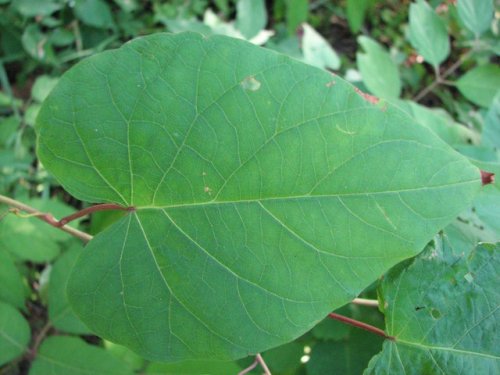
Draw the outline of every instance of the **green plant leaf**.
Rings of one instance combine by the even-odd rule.
[[[485,118],[485,121],[483,131],[481,135],[481,144],[485,146],[500,149],[500,92],[498,92],[494,98],[491,106]]]
[[[357,63],[364,82],[367,88],[375,95],[387,99],[399,97],[401,90],[401,82],[397,66],[389,55],[382,46],[373,40],[364,36],[359,36],[358,41],[366,53],[358,52],[356,55]]]
[[[480,143],[480,135],[475,131],[461,124],[455,122],[448,113],[444,112],[441,108],[431,108],[420,105],[412,101],[407,101],[409,108],[408,107],[409,112],[419,124],[430,129],[443,140],[452,146],[459,145],[467,145]]]
[[[347,18],[349,26],[352,32],[356,33],[360,30],[365,18],[366,12],[370,5],[370,0],[347,0],[346,9]]]
[[[184,375],[225,374],[237,374],[243,369],[234,362],[227,362],[211,360],[192,360],[190,361],[186,361],[174,363],[151,363],[146,370],[146,374],[153,375]]]
[[[0,302],[0,366],[20,356],[25,351],[30,340],[30,327],[24,318],[15,308],[8,304]]]
[[[356,375],[361,374],[368,364],[373,355],[377,354],[382,347],[383,341],[383,337],[374,336],[372,333],[359,329],[350,329],[349,338],[342,341],[325,341],[317,343],[312,349],[309,360],[306,365],[308,375],[340,374],[347,375]]]
[[[334,70],[339,69],[341,63],[340,59],[335,51],[327,41],[313,28],[309,25],[304,23],[302,26],[303,30],[303,34],[301,44],[302,45],[303,57],[304,62],[319,68],[328,68]]]
[[[74,9],[76,17],[84,23],[90,26],[98,28],[112,28],[114,24],[110,7],[107,3],[101,0],[75,0]]]
[[[62,8],[63,6],[60,2],[52,0],[14,0],[11,5],[22,15],[26,17],[45,16],[49,16],[56,11]]]
[[[50,92],[58,82],[58,78],[54,78],[46,75],[42,75],[37,78],[32,88],[31,93],[32,98],[39,103],[43,102]]]
[[[104,345],[107,351],[130,365],[131,368],[136,371],[139,371],[145,367],[145,360],[129,349],[123,346],[105,340]]]
[[[82,245],[74,245],[61,256],[54,264],[50,275],[48,301],[48,308],[49,318],[53,326],[64,332],[79,334],[88,334],[92,333],[74,314],[70,307],[66,293],[66,286],[71,271],[82,249]]]
[[[345,81],[329,73],[243,41],[220,36],[206,38],[194,33],[151,35],[128,43],[119,49],[90,57],[67,72],[45,101],[37,120],[38,156],[69,192],[82,200],[119,203],[136,209],[93,238],[77,261],[68,284],[68,298],[77,315],[97,334],[132,349],[146,358],[166,361],[201,358],[235,359],[287,343],[310,329],[332,310],[345,304],[396,262],[417,254],[436,233],[468,205],[481,186],[479,171],[437,137],[393,106],[370,102]]]
[[[365,374],[397,374],[401,373],[414,374],[450,374],[467,373],[494,374],[500,372],[500,337],[498,333],[498,324],[500,317],[498,287],[493,280],[498,280],[500,267],[500,244],[482,244],[467,257],[452,258],[432,248],[420,255],[407,267],[396,267],[385,276],[381,286],[380,292],[385,304],[387,333],[395,337],[394,341],[385,340],[383,351],[372,360]]]
[[[286,4],[286,21],[288,33],[291,35],[295,35],[300,24],[307,21],[308,14],[309,10],[308,4],[308,0],[285,0]]]
[[[68,238],[67,234],[58,229],[49,227],[47,224],[35,217],[17,217],[12,214],[8,214],[2,221],[2,225],[0,225],[0,248],[4,249],[11,253],[17,259],[22,260],[26,260],[38,263],[53,260],[60,253],[60,246],[59,242]],[[75,210],[57,200],[49,200],[33,199],[25,203],[43,212],[51,212],[55,217],[60,218],[71,214]],[[69,224],[74,226],[76,222]]]
[[[267,14],[264,0],[238,0],[236,7],[237,12],[236,27],[246,39],[250,39],[259,33],[267,24]]]
[[[66,336],[51,336],[43,341],[38,353],[36,359],[32,364],[29,375],[44,375],[49,374],[56,375],[79,374],[122,375],[126,375],[134,373],[128,364],[102,348],[88,344],[79,338]]]
[[[491,105],[495,96],[499,92],[500,84],[500,67],[493,64],[488,64],[479,66],[469,71],[459,78],[456,83],[457,87],[462,94],[468,99],[479,106],[488,107]]]
[[[26,295],[26,289],[21,275],[9,253],[2,248],[0,251],[0,301],[8,303],[20,309],[24,309],[24,302]]]
[[[457,0],[457,6],[458,14],[464,25],[478,37],[491,27],[491,22],[493,18],[494,12],[493,0]]]
[[[450,45],[447,31],[444,22],[424,0],[418,0],[410,5],[409,18],[409,38],[412,45],[425,60],[436,67],[447,58],[450,52]]]

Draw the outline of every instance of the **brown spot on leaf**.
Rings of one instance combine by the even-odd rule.
[[[493,183],[494,183],[495,179],[495,174],[493,173],[488,172],[484,171],[481,170],[481,174],[482,184],[483,186],[486,185]]]
[[[374,96],[363,92],[359,89],[356,87],[354,87],[355,91],[368,102],[373,104],[377,104],[379,102],[379,98],[378,98]]]

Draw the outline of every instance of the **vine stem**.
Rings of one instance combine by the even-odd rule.
[[[136,209],[132,207],[125,207],[114,204],[101,204],[92,206],[76,212],[59,220],[55,219],[51,213],[43,213],[34,208],[23,203],[0,194],[0,203],[4,203],[10,207],[10,212],[19,213],[19,211],[23,211],[29,214],[29,216],[34,216],[44,221],[54,227],[58,228],[85,242],[89,241],[94,237],[89,234],[65,225],[69,223],[69,222],[97,211],[110,210],[123,210],[132,211]]]
[[[359,305],[374,307],[378,307],[379,304],[377,300],[368,299],[360,298],[354,298],[351,303]]]
[[[253,370],[256,366],[260,364],[260,365],[264,371],[264,375],[272,375],[267,365],[262,357],[260,353],[256,353],[255,359],[253,363],[245,369],[238,373],[238,375],[244,375],[248,373]]]
[[[35,338],[31,349],[29,349],[28,354],[32,360],[36,357],[38,350],[39,347],[41,343],[46,336],[49,331],[52,327],[51,323],[47,322],[43,327]]]
[[[417,102],[424,98],[427,94],[435,89],[438,85],[442,84],[449,85],[453,85],[454,83],[446,80],[447,77],[457,70],[468,57],[469,57],[473,50],[469,50],[469,51],[460,56],[458,60],[453,64],[442,74],[440,74],[439,69],[435,67],[435,74],[436,80],[426,87],[416,95],[413,99],[416,103]]]
[[[342,322],[368,331],[383,337],[386,339],[394,341],[396,339],[395,338],[386,334],[383,330],[368,324],[356,320],[345,316],[334,313],[330,313],[328,316],[333,319]]]

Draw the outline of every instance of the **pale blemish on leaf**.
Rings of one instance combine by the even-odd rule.
[[[356,132],[349,131],[341,128],[338,123],[336,126],[337,130],[339,130],[341,132],[345,134],[352,135],[356,134]]]
[[[328,82],[324,85],[328,88],[329,88],[335,85],[337,83],[334,81],[329,81],[331,82]]]
[[[261,82],[257,80],[254,76],[249,76],[247,77],[241,81],[241,85],[243,89],[252,91],[256,91],[260,88],[261,84]]]
[[[464,276],[465,280],[469,283],[471,283],[475,280],[474,279],[473,275],[469,272],[470,273],[466,273]]]

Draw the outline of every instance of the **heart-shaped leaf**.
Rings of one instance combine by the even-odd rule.
[[[500,340],[498,334],[498,323],[500,316],[500,302],[497,283],[491,281],[499,279],[500,259],[500,244],[481,244],[468,257],[456,258],[448,249],[437,246],[418,256],[411,265],[392,270],[384,279],[380,290],[384,303],[386,314],[387,334],[394,336],[395,340],[385,342],[382,352],[373,358],[364,374],[497,374],[500,370]]]
[[[68,283],[68,296],[73,308],[90,329],[105,338],[131,348],[147,358],[167,361],[207,357],[223,359],[238,358],[288,342],[310,329],[333,309],[346,303],[396,262],[417,254],[435,234],[469,204],[481,184],[478,170],[441,140],[399,110],[384,104],[377,104],[344,81],[324,71],[239,40],[218,36],[206,38],[194,33],[151,35],[128,43],[118,50],[105,52],[85,60],[66,73],[44,103],[37,121],[39,158],[71,194],[85,201],[119,203],[136,209],[93,238],[77,262]]]

